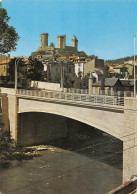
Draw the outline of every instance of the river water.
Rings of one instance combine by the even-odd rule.
[[[106,193],[112,189],[116,187],[122,183],[122,142],[116,139],[101,132],[97,132],[93,129],[89,131],[90,130],[78,130],[69,133],[67,138],[61,139],[57,141],[52,142],[48,145],[47,150],[40,151],[40,156],[32,159],[31,160],[13,161],[8,164],[0,165],[0,193],[19,194],[102,194]]]

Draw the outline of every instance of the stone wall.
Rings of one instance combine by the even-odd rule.
[[[54,90],[59,91],[61,90],[60,85],[61,84],[55,83],[42,82],[38,81],[31,81],[31,87],[34,87],[40,89]]]
[[[124,127],[122,136],[123,144],[123,180],[125,181],[130,180],[131,176],[133,175],[137,175],[137,99],[133,98],[127,98],[126,97],[125,102],[124,118],[123,129]]]

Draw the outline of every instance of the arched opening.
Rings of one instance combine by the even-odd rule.
[[[56,167],[65,169],[69,166],[73,167],[74,174],[75,180],[82,178],[78,176],[84,176],[84,179],[88,182],[95,181],[96,186],[91,184],[94,188],[99,184],[99,191],[108,191],[114,188],[122,183],[122,174],[123,152],[123,148],[122,141],[97,129],[93,127],[78,121],[58,115],[46,113],[28,112],[30,113],[19,113],[19,135],[19,140],[22,144],[30,145],[43,144],[47,144],[53,146],[62,150],[61,152],[52,154],[53,158],[49,160],[59,163],[60,166]]]
[[[100,160],[109,164],[114,164],[117,169],[122,169],[122,154],[123,146],[122,141],[108,134],[103,132],[100,130],[81,122],[72,119],[57,115],[53,114],[37,112],[29,112],[25,113],[20,113],[18,120],[18,129],[19,127],[18,134],[19,142],[21,146],[37,145],[42,144],[50,144],[61,148],[80,153],[85,154],[92,158],[100,158]]]

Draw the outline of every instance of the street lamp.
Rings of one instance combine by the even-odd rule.
[[[64,60],[59,59],[61,60],[59,60],[58,58],[57,62],[59,63],[61,70],[61,80],[60,85],[62,93],[64,89],[64,79],[63,81],[64,75],[64,66],[66,63],[66,61]]]
[[[135,70],[135,65],[136,67],[135,62],[135,41],[136,35],[135,34],[133,35],[134,41],[134,98],[136,98],[136,83]]]
[[[17,96],[17,68],[19,61],[23,59],[23,57],[19,57],[15,59],[15,96]]]
[[[17,143],[18,133],[17,132],[18,122],[18,118],[17,114],[18,114],[17,99],[17,68],[19,61],[23,59],[23,57],[17,57],[19,58],[15,58],[15,135],[16,145]]]

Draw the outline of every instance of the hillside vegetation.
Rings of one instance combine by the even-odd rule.
[[[112,60],[106,60],[107,63],[119,64],[123,64],[125,62],[123,61],[134,60],[134,56],[128,56],[126,57]],[[137,54],[135,57],[137,58]]]

